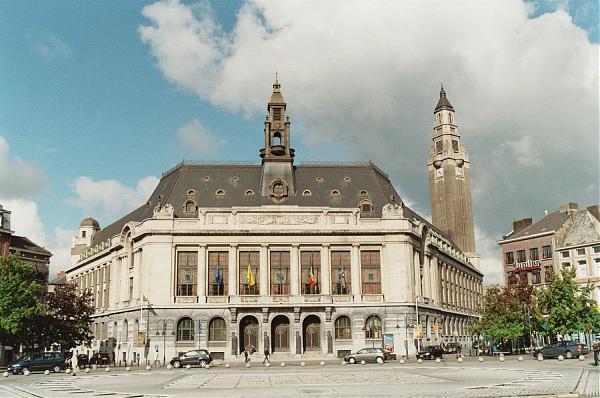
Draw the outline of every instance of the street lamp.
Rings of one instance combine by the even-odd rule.
[[[454,329],[453,334],[455,338],[455,347],[457,355],[458,358],[459,351],[457,341],[458,337],[458,333],[459,334],[457,329]]]
[[[158,336],[163,335],[163,367],[166,362],[166,350],[165,352],[166,340],[167,330],[171,327],[171,335],[174,335],[175,333],[173,320],[169,319],[161,319],[157,321],[157,328],[156,335]]]
[[[404,343],[406,355],[406,358],[408,358],[408,327],[407,314],[398,314],[397,317],[396,328],[399,329],[400,327],[398,320],[400,315],[402,315],[404,327],[405,329],[405,338]]]

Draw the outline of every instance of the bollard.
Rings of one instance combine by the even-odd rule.
[[[504,356],[500,356],[499,359],[500,362],[504,362],[505,361],[505,357]]]
[[[323,361],[321,361],[320,364],[320,366],[325,366],[325,362]]]
[[[303,360],[300,364],[301,367],[304,367],[306,364]]]
[[[402,357],[399,361],[400,364],[404,364],[405,363],[405,359],[403,358]]]
[[[8,377],[9,375],[10,374],[6,371],[4,372],[3,373],[3,377]]]
[[[49,370],[45,370],[44,373],[44,375],[49,375],[50,373],[50,371]]]
[[[267,367],[270,367],[271,366],[270,362],[268,362],[264,365]]]
[[[105,371],[108,372],[112,371],[110,370],[112,369],[108,366],[107,366]]]
[[[348,363],[346,361],[342,361],[342,365],[346,365]]]
[[[93,364],[92,367],[92,369],[95,369],[93,370],[97,369],[97,365],[95,364]]]
[[[187,369],[190,369],[191,367],[191,365],[189,364],[188,365],[187,364],[185,368]]]
[[[539,354],[538,355],[537,357],[538,361],[543,361],[544,357],[543,359],[543,355]]]
[[[170,364],[168,366],[167,364],[167,369],[170,370],[174,367]]]
[[[479,362],[483,362],[484,361],[483,357],[479,356],[478,359]]]
[[[250,368],[250,363],[246,363],[245,367],[248,368]]]
[[[23,371],[23,373],[25,376],[29,376],[30,375],[30,371],[26,369],[26,370]]]
[[[66,374],[70,374],[71,373],[71,369],[69,368],[68,367],[65,371]]]
[[[208,364],[204,367],[207,369],[210,369],[210,364]]]
[[[132,371],[131,370],[131,367],[127,366],[125,370],[128,372]]]
[[[463,358],[461,357],[460,356],[457,360],[458,363],[462,363],[463,362]]]
[[[522,362],[524,360],[523,356],[519,356],[518,359],[519,362]]]
[[[564,360],[564,356],[563,355],[559,355],[558,358],[559,361],[563,361]]]
[[[281,362],[280,366],[283,367],[287,366],[286,365],[285,362]]]
[[[441,359],[440,358],[436,358],[435,361],[437,363],[441,363]]]
[[[364,365],[367,363],[363,360],[362,359],[360,363],[362,364],[360,365]]]
[[[580,361],[584,361],[585,360],[585,356],[583,355],[579,355],[579,357],[578,357]]]
[[[85,373],[90,373],[90,368],[85,368]]]
[[[421,364],[423,362],[421,358],[420,357],[417,361],[417,363]]]
[[[149,365],[147,365],[146,368],[147,371],[150,371],[152,367]]]
[[[226,365],[225,363],[225,368],[230,368],[230,364],[228,362]]]

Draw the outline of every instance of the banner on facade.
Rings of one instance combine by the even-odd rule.
[[[390,352],[394,352],[394,341],[393,334],[384,334],[383,349],[388,351]]]
[[[423,328],[422,324],[416,324],[414,330],[414,338],[417,339],[422,339],[423,337]]]
[[[137,343],[138,347],[146,346],[145,345],[145,332],[138,332],[137,337]]]

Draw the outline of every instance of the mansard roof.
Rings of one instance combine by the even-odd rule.
[[[446,96],[446,93],[443,87],[444,86],[441,86],[440,93],[440,97],[438,102],[434,111],[434,113],[436,113],[441,110],[445,109],[446,110],[454,111],[453,107],[449,101]]]
[[[52,253],[46,249],[38,245],[26,237],[14,235],[11,235],[10,246],[10,251],[18,251],[31,253],[38,254],[44,256],[51,257]]]
[[[525,238],[536,235],[546,233],[551,233],[557,230],[569,218],[569,213],[556,211],[548,214],[537,222],[522,230],[517,233],[512,233],[504,237],[503,240],[507,240]]]
[[[261,196],[262,165],[234,163],[226,164],[213,163],[209,164],[183,162],[163,174],[162,178],[146,203],[98,232],[93,237],[92,246],[120,233],[125,224],[131,221],[138,222],[153,217],[153,208],[159,204],[171,204],[174,208],[174,216],[178,218],[189,218],[198,215],[184,212],[185,204],[189,201],[194,201],[197,207],[206,208],[255,207],[265,205],[276,205],[269,197]],[[373,205],[372,213],[361,213],[362,218],[380,218],[383,206],[388,203],[401,203],[401,199],[387,175],[371,162],[362,163],[307,163],[294,167],[296,192],[280,204],[309,207],[358,208],[362,201],[367,200]],[[435,229],[431,224],[411,210],[405,207],[405,217],[422,220],[431,228]]]

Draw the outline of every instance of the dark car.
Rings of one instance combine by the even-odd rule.
[[[110,363],[110,357],[108,353],[104,352],[101,352],[93,354],[89,360],[89,365],[109,365]]]
[[[15,374],[24,373],[25,370],[34,371],[40,371],[51,370],[54,372],[60,372],[65,366],[65,360],[63,354],[59,352],[38,352],[25,355],[24,357],[8,365],[7,370]]]
[[[544,347],[533,349],[533,356],[539,358],[557,358],[560,354],[565,358],[570,359],[574,357],[578,357],[580,355],[585,355],[589,353],[589,351],[584,344],[571,341],[561,341],[556,343],[544,346]]]
[[[444,353],[447,354],[458,354],[460,351],[459,345],[456,343],[447,343],[443,348]]]
[[[208,351],[203,349],[193,350],[187,352],[182,355],[173,358],[170,363],[173,367],[178,368],[189,365],[199,365],[200,367],[204,367],[212,362],[213,358]]]
[[[368,362],[374,362],[383,363],[387,358],[388,354],[383,349],[379,348],[364,348],[354,353],[344,356],[344,361],[353,364],[363,361]]]
[[[424,359],[428,359],[443,358],[444,350],[441,346],[433,345],[432,346],[428,346],[423,349],[423,350],[418,352],[417,354],[417,358]]]

